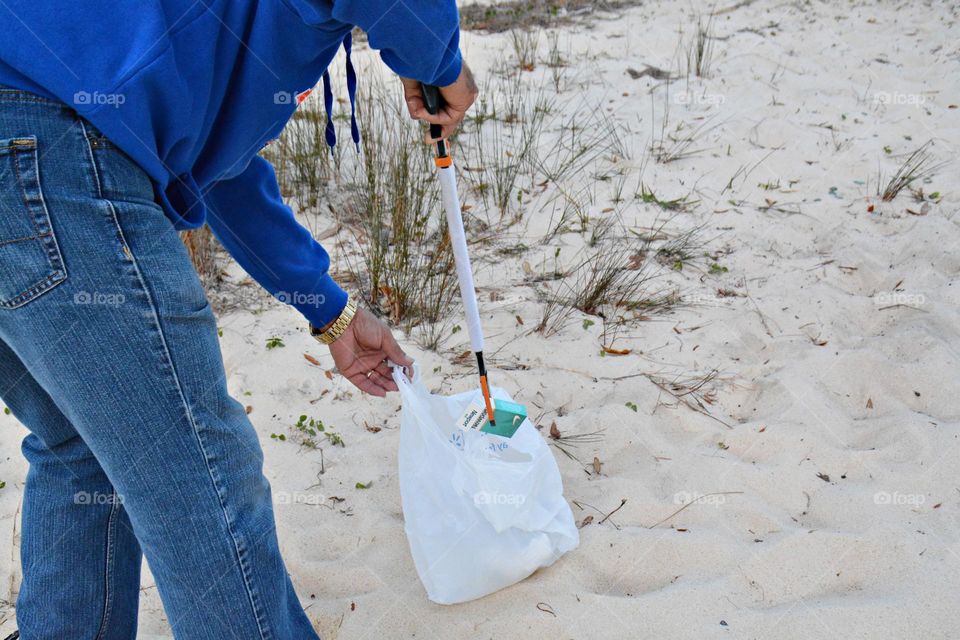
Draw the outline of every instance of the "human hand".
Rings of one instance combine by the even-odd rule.
[[[475,101],[479,93],[471,71],[467,64],[463,62],[460,75],[453,84],[438,89],[446,104],[435,114],[431,114],[427,111],[423,96],[420,82],[407,78],[401,78],[404,90],[404,98],[412,118],[434,124],[442,125],[442,132],[441,136],[444,140],[454,133],[465,117],[466,113]]]
[[[393,380],[387,360],[406,367],[412,367],[414,361],[406,355],[396,341],[387,325],[366,310],[361,308],[356,313],[347,329],[339,338],[329,345],[330,351],[339,372],[362,391],[378,397],[384,397],[388,391],[397,391],[398,387]]]

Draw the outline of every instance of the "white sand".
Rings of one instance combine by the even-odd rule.
[[[907,191],[886,204],[874,197],[879,168],[889,177],[908,152],[930,139],[937,159],[953,159],[960,140],[960,82],[958,9],[945,2],[862,3],[755,3],[716,17],[715,61],[709,78],[676,81],[670,89],[672,122],[714,116],[695,156],[665,165],[649,161],[643,181],[663,198],[692,194],[701,203],[669,224],[671,232],[700,226],[726,273],[709,273],[707,259],[664,276],[681,287],[688,305],[622,331],[613,347],[633,349],[629,355],[601,357],[602,319],[585,330],[581,313],[556,337],[529,333],[543,310],[521,264],[541,265],[560,245],[566,268],[585,240],[573,232],[541,245],[549,216],[536,197],[524,205],[525,222],[504,241],[529,244],[529,252],[498,265],[491,255],[477,262],[481,306],[494,359],[492,378],[566,435],[605,429],[602,441],[573,449],[584,465],[556,453],[576,519],[592,516],[578,550],[520,584],[471,604],[445,608],[427,601],[406,547],[396,472],[398,399],[366,399],[302,358],[308,352],[330,369],[331,358],[305,335],[296,312],[274,305],[263,315],[237,311],[222,318],[224,355],[232,391],[245,403],[262,438],[285,558],[303,602],[325,638],[817,638],[947,638],[960,636],[960,499],[958,427],[960,312],[956,163],[940,170],[922,190],[943,195],[923,210]],[[664,83],[628,77],[626,67],[674,69],[679,25],[690,31],[689,3],[657,1],[610,19],[562,29],[559,42],[572,62],[564,95],[609,100],[610,116],[631,129],[628,190],[633,188],[664,103]],[[16,448],[25,431],[12,418],[0,415],[4,459],[0,468],[0,575],[5,599],[14,601],[20,578],[16,529],[25,466]],[[645,373],[671,380],[719,371],[710,385],[713,419],[676,404],[646,377],[612,378]],[[458,392],[471,383],[470,368],[451,363],[464,344],[452,341],[441,354],[425,352],[406,341],[434,388]],[[290,430],[300,413],[319,418],[344,436],[346,448],[326,446],[319,487],[320,454],[269,437]],[[464,35],[467,56],[481,72],[511,51],[508,36]],[[170,636],[151,577],[144,576],[141,637]],[[655,207],[629,200],[615,207],[627,227],[648,227],[657,215]],[[590,214],[601,218],[609,205],[605,183]],[[266,351],[265,340],[282,335],[287,347]],[[719,287],[747,295],[717,298]],[[14,629],[10,607],[0,633]],[[550,81],[541,64],[529,76]],[[690,499],[715,492],[675,514]],[[599,524],[625,498],[623,509]]]

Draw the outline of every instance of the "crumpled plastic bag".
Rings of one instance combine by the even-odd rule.
[[[412,381],[396,366],[392,375],[400,390],[402,406],[399,460],[399,478],[406,534],[417,571],[431,601],[442,604],[453,604],[476,599],[523,580],[537,569],[548,566],[579,544],[579,535],[571,510],[562,494],[562,482],[555,459],[546,442],[529,420],[525,420],[511,438],[457,428],[456,420],[471,402],[483,403],[480,390],[449,396],[432,395],[422,384],[419,368],[415,364]],[[492,388],[494,398],[513,400],[502,389]]]

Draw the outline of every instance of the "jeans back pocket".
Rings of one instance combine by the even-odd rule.
[[[41,191],[36,136],[25,136],[20,138],[0,139],[0,308],[12,309],[26,304],[66,279],[67,274]]]

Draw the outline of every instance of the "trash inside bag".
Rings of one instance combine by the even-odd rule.
[[[561,477],[553,454],[537,429],[526,418],[511,438],[456,427],[458,418],[472,402],[484,403],[479,390],[450,396],[433,395],[422,385],[419,369],[415,364],[412,381],[397,366],[392,374],[400,390],[402,405],[399,464],[400,487],[406,534],[417,571],[431,601],[446,605],[477,599],[522,580],[539,568],[548,566],[579,544],[579,537],[570,508],[563,497]],[[513,400],[502,389],[494,388],[491,395],[503,401]]]

